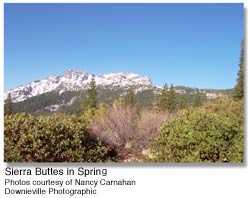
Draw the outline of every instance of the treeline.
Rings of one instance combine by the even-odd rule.
[[[87,90],[83,90],[79,91],[68,91],[61,93],[55,91],[38,95],[20,102],[12,103],[12,111],[15,113],[25,112],[34,115],[48,115],[56,113],[64,113],[70,115],[77,114],[75,115],[79,115],[83,112],[83,107],[87,98]],[[231,96],[232,90],[199,90],[195,88],[190,88],[181,86],[173,88],[176,92],[176,111],[190,106],[197,106],[197,100],[194,99],[199,98],[199,103],[201,103],[212,99],[206,97],[206,92],[217,96],[220,95],[227,95]],[[137,92],[135,92],[136,106],[140,109],[147,108],[151,109],[156,105],[161,94],[165,90],[154,87],[154,88]],[[120,96],[125,97],[125,96],[129,90],[121,88],[117,89],[113,89],[110,87],[105,87],[97,86],[97,97],[98,101],[111,105],[114,101],[114,100],[119,98]],[[129,89],[137,90],[137,87],[132,87]],[[56,105],[57,108],[53,109]],[[168,86],[168,91],[170,89]]]

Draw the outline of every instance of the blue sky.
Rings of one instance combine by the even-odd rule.
[[[240,45],[244,35],[244,21],[243,4],[5,4],[4,13],[4,38],[5,90],[26,84],[31,81],[45,78],[51,75],[64,73],[67,69],[76,69],[94,74],[126,71],[149,76],[155,85],[171,84],[202,88],[233,88],[236,83],[240,52]]]

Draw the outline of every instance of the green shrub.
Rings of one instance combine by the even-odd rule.
[[[111,159],[108,154],[111,150],[102,144],[98,139],[91,136],[83,120],[79,117],[60,115],[44,116],[34,117],[28,114],[22,113],[20,114],[16,114],[5,116],[4,137],[4,160],[7,162],[81,162],[95,162],[108,161]]]
[[[242,104],[234,104],[232,100],[225,99],[225,102],[218,100],[214,103],[208,106],[209,108],[204,107],[200,108],[193,108],[181,111],[177,118],[168,120],[163,124],[152,146],[153,157],[152,161],[167,162],[243,162],[244,136],[244,125],[242,121],[243,109]],[[234,109],[239,112],[233,112]]]
[[[244,100],[242,100],[236,101],[230,98],[226,97],[222,97],[214,100],[214,102],[205,103],[203,109],[209,111],[217,113],[222,115],[231,119],[237,123],[241,125],[245,124],[244,123]]]

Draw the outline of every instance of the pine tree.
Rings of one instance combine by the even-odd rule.
[[[201,93],[197,88],[196,91],[196,92],[193,96],[193,105],[194,107],[198,107],[202,105],[203,103],[203,97]]]
[[[154,96],[152,106],[153,111],[158,112],[160,108],[160,102],[159,104],[160,100],[160,95],[156,94],[154,94]]]
[[[116,108],[120,107],[124,107],[125,105],[125,100],[121,95],[119,98],[114,100],[112,104],[112,107],[116,109]]]
[[[98,104],[97,97],[97,93],[95,81],[94,76],[93,76],[89,85],[89,87],[87,91],[87,99],[85,104],[86,108],[90,109],[98,107],[97,106],[97,102]]]
[[[187,102],[187,97],[185,93],[181,93],[179,100],[179,109],[183,109],[187,108],[188,100]]]
[[[13,113],[12,104],[11,94],[9,93],[5,102],[4,108],[5,112],[4,110],[4,115],[9,115]]]
[[[159,100],[159,109],[163,111],[166,111],[168,108],[168,87],[166,83],[165,84],[161,93]]]
[[[125,105],[128,106],[135,107],[136,103],[135,98],[135,94],[133,89],[131,88],[127,90],[129,91],[128,92],[125,98]]]
[[[176,93],[173,85],[172,83],[168,93],[167,109],[170,113],[173,112],[175,112],[177,108],[176,95]]]
[[[241,50],[240,59],[239,68],[240,66],[238,73],[237,83],[234,89],[234,92],[233,97],[235,100],[239,100],[244,98],[244,41],[243,39],[241,46]]]

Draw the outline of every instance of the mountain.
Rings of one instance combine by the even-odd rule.
[[[31,82],[26,85],[20,86],[14,89],[9,90],[4,93],[5,100],[7,96],[10,92],[12,99],[14,112],[25,112],[35,114],[49,114],[57,112],[72,114],[79,113],[82,111],[83,105],[87,95],[87,89],[91,80],[93,75],[86,72],[81,72],[77,70],[69,70],[61,75],[54,75],[42,80],[38,80]],[[126,94],[128,89],[131,88],[135,91],[137,103],[138,107],[151,107],[157,94],[161,92],[162,88],[153,85],[151,79],[148,77],[126,72],[117,73],[103,74],[94,76],[97,87],[98,100],[107,104],[111,104],[116,99]],[[194,94],[199,90],[203,96],[204,100],[213,99],[219,96],[230,95],[232,90],[199,89],[182,86],[176,86],[175,89],[177,94],[178,102],[181,94],[186,94],[189,101],[192,101]]]
[[[9,90],[4,94],[5,100],[9,92],[12,97],[12,102],[17,103],[15,102],[20,102],[32,97],[41,95],[46,93],[55,91],[61,94],[68,91],[75,91],[86,90],[93,76],[93,75],[86,72],[81,72],[77,70],[67,70],[64,74],[60,75],[54,75],[42,80],[38,80],[31,82],[26,85],[18,87],[14,89]],[[109,87],[112,89],[127,89],[132,86],[136,92],[144,90],[149,89],[153,86],[151,79],[145,76],[141,76],[133,73],[121,72],[123,73],[115,73],[95,75],[95,79],[96,85],[100,88],[104,88]]]

